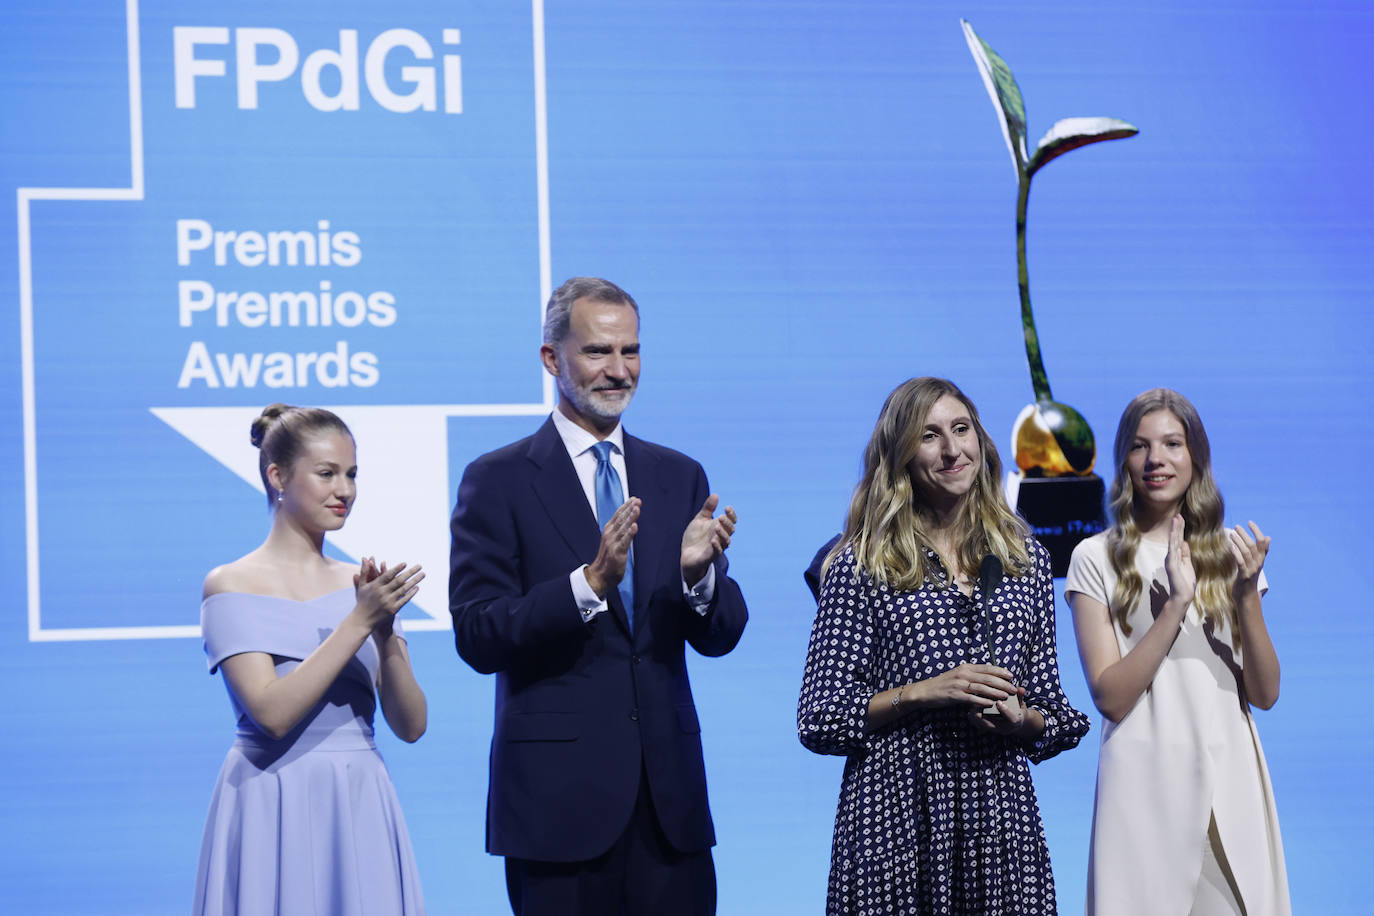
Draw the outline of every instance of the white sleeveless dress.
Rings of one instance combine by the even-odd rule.
[[[1229,624],[1214,631],[1190,605],[1179,634],[1147,690],[1119,723],[1103,722],[1088,876],[1087,913],[1105,916],[1187,916],[1197,894],[1210,820],[1214,817],[1227,862],[1231,867],[1247,916],[1289,916],[1291,908],[1276,806],[1263,751],[1241,684],[1241,651],[1233,647]],[[1142,540],[1135,557],[1143,585],[1141,598],[1127,617],[1133,631],[1127,637],[1112,617],[1122,657],[1142,638],[1153,621],[1152,600],[1161,605],[1167,596],[1166,543]],[[1108,557],[1106,532],[1082,541],[1073,553],[1065,584],[1066,596],[1078,591],[1108,606],[1117,581]],[[1261,594],[1268,587],[1261,573]]]

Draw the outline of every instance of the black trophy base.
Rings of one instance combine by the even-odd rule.
[[[1094,474],[1078,477],[1025,477],[1013,471],[1013,477],[1019,477],[1019,483],[1009,479],[1009,490],[1016,486],[1016,509],[1032,527],[1034,535],[1050,553],[1054,577],[1059,578],[1066,574],[1073,549],[1082,540],[1105,529],[1104,500],[1105,488],[1102,479]]]

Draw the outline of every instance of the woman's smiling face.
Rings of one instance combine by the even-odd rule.
[[[931,406],[920,433],[916,454],[908,465],[908,473],[920,501],[940,510],[949,509],[966,495],[973,485],[982,463],[982,454],[977,432],[969,411],[960,400],[952,395],[945,394]]]
[[[1137,507],[1154,515],[1165,513],[1172,515],[1181,504],[1193,477],[1193,463],[1183,422],[1170,411],[1161,409],[1145,414],[1139,423],[1127,457],[1127,466]]]

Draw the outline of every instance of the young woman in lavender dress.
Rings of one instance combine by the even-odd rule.
[[[202,626],[209,669],[222,672],[237,719],[237,735],[221,770],[204,830],[193,912],[199,916],[311,916],[418,916],[425,909],[412,850],[398,800],[373,738],[373,718],[378,695],[386,721],[400,738],[412,743],[426,731],[427,701],[416,681],[396,614],[415,594],[423,574],[417,566],[379,564],[367,557],[356,568],[323,555],[324,535],[342,527],[356,498],[355,443],[346,425],[330,411],[277,405],[265,409],[252,425],[251,439],[260,450],[260,468],[274,517],[264,544],[242,558],[214,569],[205,577]]]

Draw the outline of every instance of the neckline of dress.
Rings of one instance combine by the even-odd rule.
[[[957,577],[952,575],[937,551],[929,546],[923,546],[929,559],[933,559],[944,573],[946,581],[941,590],[951,589],[966,600],[973,600],[980,583],[976,577],[967,577],[970,589],[966,594],[959,586]]]
[[[207,601],[221,595],[231,595],[264,598],[288,602],[296,604],[312,604],[342,592],[351,590],[352,586],[344,586],[334,590],[309,599],[298,599],[284,596],[233,590],[214,593],[203,600]]]

